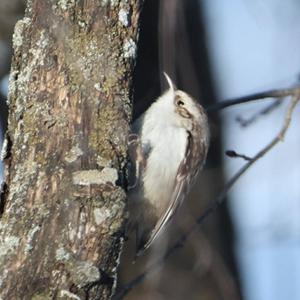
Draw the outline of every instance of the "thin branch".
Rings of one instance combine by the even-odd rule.
[[[251,101],[261,100],[269,98],[279,98],[283,99],[288,96],[292,96],[295,95],[300,88],[299,86],[297,86],[293,88],[274,90],[267,91],[265,92],[257,93],[232,99],[226,100],[207,107],[206,110],[209,113],[215,112],[223,109],[228,107],[244,103],[253,102]]]
[[[236,120],[241,126],[242,127],[247,127],[252,124],[261,117],[266,115],[270,113],[280,106],[281,103],[282,105],[282,99],[277,99],[266,107],[256,113],[249,118],[245,119],[240,116],[237,117]]]
[[[247,161],[251,161],[253,159],[243,154],[240,154],[238,153],[233,150],[228,150],[224,153],[229,157],[234,158],[241,158]]]
[[[226,185],[215,200],[212,203],[202,214],[196,221],[186,233],[182,234],[180,238],[171,246],[163,257],[155,262],[142,273],[135,278],[127,284],[123,286],[121,290],[113,297],[113,300],[120,300],[124,298],[130,291],[132,289],[143,281],[145,278],[147,276],[159,267],[163,265],[164,261],[167,259],[178,249],[184,246],[184,244],[189,237],[206,218],[210,215],[223,203],[228,192],[232,187],[245,172],[256,162],[260,159],[267,153],[277,144],[282,141],[288,129],[291,122],[292,114],[296,105],[299,101],[300,97],[300,89],[293,89],[293,98],[290,104],[286,113],[284,122],[283,126],[278,134],[260,151],[248,162],[228,181]],[[279,97],[283,97],[280,93]]]

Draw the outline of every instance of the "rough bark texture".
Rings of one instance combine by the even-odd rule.
[[[125,194],[122,184],[122,172],[125,168],[126,158],[128,125],[131,117],[130,86],[133,65],[135,58],[139,8],[139,0],[29,0],[27,6],[26,15],[16,26],[13,39],[14,53],[11,73],[9,103],[10,109],[8,136],[8,151],[6,155],[6,184],[2,195],[0,231],[0,299],[109,299],[116,281],[116,270],[122,245],[122,231],[125,215]]]

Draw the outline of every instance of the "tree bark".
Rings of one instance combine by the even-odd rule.
[[[0,242],[0,299],[110,299],[116,283],[116,273],[123,241],[122,233],[126,213],[124,183],[123,177],[126,164],[127,137],[131,113],[130,95],[132,74],[136,53],[136,46],[140,0],[28,0],[25,17],[17,23],[13,39],[14,53],[11,72],[9,102],[10,112],[7,139],[7,152],[1,154],[5,157],[6,171],[1,201]]]

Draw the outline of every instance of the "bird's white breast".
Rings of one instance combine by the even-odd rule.
[[[157,208],[163,208],[167,207],[171,198],[174,187],[175,180],[179,166],[185,155],[187,139],[187,133],[185,129],[172,126],[166,123],[155,120],[157,122],[148,127],[149,123],[145,123],[145,126],[142,131],[142,144],[151,149],[148,156],[146,169],[143,176],[144,190],[144,198]]]

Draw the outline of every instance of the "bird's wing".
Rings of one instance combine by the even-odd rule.
[[[200,140],[195,142],[190,132],[188,132],[188,136],[186,148],[185,156],[179,166],[175,180],[174,186],[174,190],[170,198],[169,206],[165,212],[160,218],[152,231],[149,239],[140,252],[142,252],[148,248],[155,239],[157,237],[181,204],[189,191],[189,188],[193,182],[196,177],[197,173],[204,163],[206,156],[207,146],[204,142]]]
[[[141,183],[142,172],[146,165],[146,159],[144,154],[139,136],[136,134],[130,134],[128,138],[128,149],[130,161],[129,164],[129,182],[128,189],[129,191],[134,189],[138,187]]]

